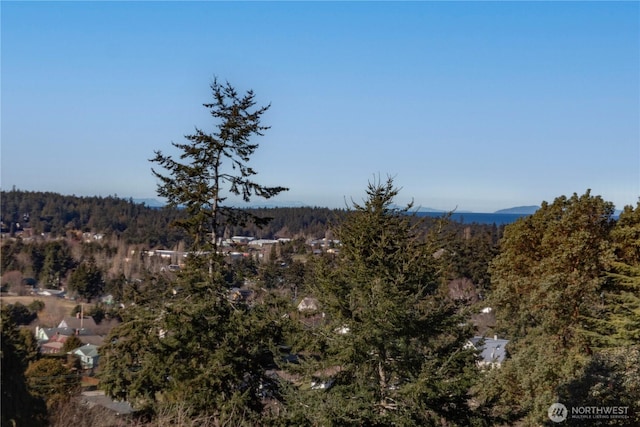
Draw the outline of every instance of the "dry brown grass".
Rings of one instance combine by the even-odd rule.
[[[65,316],[70,316],[73,309],[78,303],[75,301],[66,300],[58,297],[50,296],[43,296],[35,295],[33,296],[0,296],[0,305],[14,304],[17,302],[27,306],[35,300],[39,300],[44,302],[45,306],[44,310],[38,313],[38,320],[34,322],[29,326],[56,327]],[[85,304],[85,309],[89,308],[89,304]]]

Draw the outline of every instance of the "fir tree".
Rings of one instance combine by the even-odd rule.
[[[32,395],[28,387],[25,372],[28,364],[33,358],[33,349],[21,334],[4,306],[0,312],[0,339],[1,349],[0,353],[1,381],[0,389],[1,397],[0,423],[4,426],[14,425],[19,426],[23,425],[36,426],[46,425],[46,408],[43,401]]]
[[[324,324],[311,330],[317,351],[303,364],[304,376],[298,390],[294,389],[288,394],[288,406],[293,422],[302,422],[314,425],[439,425],[446,423],[469,424],[473,417],[467,394],[473,378],[475,353],[464,349],[466,331],[452,305],[446,302],[440,292],[440,283],[433,255],[437,247],[418,237],[417,229],[409,213],[410,206],[405,209],[395,208],[393,201],[398,192],[390,178],[385,182],[370,183],[364,204],[354,203],[353,209],[336,232],[341,244],[339,257],[335,266],[326,263],[319,266],[315,293],[325,320]],[[305,408],[302,413],[295,408]]]
[[[68,286],[69,290],[75,292],[80,296],[90,301],[93,298],[101,296],[103,292],[105,284],[102,272],[97,265],[94,257],[90,256],[88,260],[81,262],[79,265],[71,274],[68,281]]]
[[[625,207],[611,232],[611,240],[614,251],[615,259],[610,265],[607,275],[607,280],[600,297],[599,316],[589,319],[589,325],[588,329],[593,339],[599,347],[622,347],[637,344],[640,340],[640,202],[634,210],[630,205]]]
[[[101,348],[102,364],[101,383],[110,396],[130,401],[137,408],[159,412],[184,405],[192,416],[211,416],[222,425],[256,425],[263,407],[260,389],[265,380],[265,367],[272,359],[269,350],[279,338],[279,328],[272,317],[267,316],[269,304],[253,307],[229,297],[229,267],[218,250],[218,239],[225,226],[233,226],[252,221],[259,223],[266,221],[250,213],[224,204],[228,195],[239,195],[247,202],[254,196],[269,198],[287,189],[280,187],[265,187],[253,181],[255,170],[248,165],[251,156],[259,146],[250,139],[268,128],[260,124],[262,116],[269,107],[256,108],[252,90],[241,97],[229,83],[223,84],[212,82],[213,102],[205,105],[216,122],[216,130],[209,134],[197,128],[195,134],[186,136],[188,143],[172,145],[182,151],[179,161],[158,151],[152,160],[168,171],[168,175],[152,171],[159,180],[158,195],[166,198],[171,206],[185,206],[186,218],[176,222],[192,237],[194,250],[173,284],[156,290],[156,297],[146,301],[143,306],[133,311],[111,333],[108,344]]]
[[[262,219],[245,210],[223,204],[229,195],[240,196],[246,203],[254,196],[268,199],[288,189],[279,186],[271,187],[260,185],[252,179],[257,172],[247,164],[259,145],[251,139],[255,136],[261,136],[269,127],[261,125],[262,116],[271,106],[256,107],[255,96],[252,90],[241,96],[230,83],[222,84],[215,78],[211,86],[213,102],[205,105],[216,122],[215,131],[208,133],[197,127],[194,134],[184,136],[188,142],[171,144],[182,152],[178,160],[157,150],[152,161],[168,171],[168,176],[152,169],[153,174],[159,179],[158,195],[166,198],[170,206],[185,206],[188,218],[176,221],[194,240],[195,247],[205,250],[216,250],[224,225],[245,224],[249,222],[263,223]]]

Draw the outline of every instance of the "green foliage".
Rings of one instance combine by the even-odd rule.
[[[612,205],[587,191],[583,196],[558,197],[551,205],[545,202],[536,213],[506,227],[499,254],[491,264],[492,292],[489,304],[497,311],[497,327],[511,339],[508,349],[511,358],[506,361],[485,390],[489,400],[496,404],[496,412],[509,424],[523,418],[526,424],[538,424],[546,420],[546,408],[557,399],[560,386],[572,380],[587,364],[596,342],[588,325],[600,314],[601,297],[607,280],[605,273],[614,258],[609,236],[614,225]]]
[[[626,206],[621,213],[615,227],[612,231],[611,235],[616,256],[619,262],[634,265],[640,264],[640,202],[638,202],[635,209],[631,206]]]
[[[45,303],[41,300],[34,300],[28,305],[28,309],[33,312],[41,312],[45,307]]]
[[[211,86],[213,103],[202,105],[209,110],[215,122],[215,131],[208,133],[196,127],[195,134],[185,136],[187,143],[171,143],[181,151],[180,161],[157,150],[152,161],[168,171],[169,175],[164,175],[152,169],[154,176],[159,179],[158,195],[166,198],[170,206],[184,206],[188,217],[175,222],[192,237],[196,248],[216,251],[217,240],[222,234],[221,226],[225,224],[234,225],[243,225],[249,222],[260,224],[268,222],[244,210],[223,205],[228,195],[241,196],[246,203],[254,196],[267,199],[287,190],[283,187],[266,187],[251,180],[256,171],[247,164],[259,145],[250,140],[255,136],[261,136],[268,127],[261,125],[261,117],[270,107],[255,107],[255,96],[252,90],[242,96],[229,83],[221,84],[215,78]]]
[[[574,379],[588,362],[589,357],[578,348],[566,348],[559,337],[554,337],[530,331],[528,335],[508,344],[509,357],[500,367],[487,373],[482,382],[473,392],[481,404],[489,408],[495,423],[507,425],[522,424],[528,426],[536,426],[548,421],[547,409],[553,403],[559,401],[559,387]]]
[[[261,383],[266,380],[264,369],[272,360],[269,350],[279,338],[278,316],[267,316],[271,304],[265,303],[250,309],[246,304],[231,302],[223,282],[210,283],[205,268],[187,268],[178,282],[181,289],[177,294],[167,298],[162,305],[142,307],[131,312],[111,333],[106,344],[101,349],[101,384],[110,395],[120,399],[127,399],[141,409],[147,408],[160,413],[163,407],[183,403],[189,407],[193,415],[212,415],[221,420],[237,420],[240,413],[244,419],[254,420],[263,409],[259,391]]]
[[[112,306],[105,305],[100,303],[96,303],[91,305],[84,310],[84,315],[93,318],[96,324],[100,324],[104,319],[120,319],[120,312],[119,308]],[[78,305],[70,315],[74,316],[80,311],[80,306]]]
[[[26,363],[32,362],[38,359],[40,355],[38,342],[33,332],[26,328],[19,328],[19,337],[20,339],[17,345]]]
[[[392,202],[398,191],[389,178],[386,183],[370,184],[367,190],[368,199],[361,205],[357,204],[337,231],[337,237],[342,243],[336,266],[326,263],[318,265],[316,296],[326,317],[324,324],[309,331],[315,337],[318,353],[303,364],[303,385],[286,396],[293,420],[305,419],[304,424],[321,425],[439,425],[445,422],[464,424],[471,422],[473,415],[467,404],[467,393],[475,375],[475,353],[463,348],[467,330],[458,326],[462,320],[440,294],[438,271],[433,254],[437,248],[436,241],[426,242],[419,238],[406,209],[396,209]],[[308,386],[314,376],[329,386],[326,392]],[[294,409],[305,407],[302,413]]]
[[[3,239],[2,244],[2,257],[0,257],[0,263],[4,272],[15,270],[21,271],[26,277],[39,277],[44,264],[44,245],[32,243],[30,244],[24,244],[21,239]]]
[[[28,386],[33,395],[46,401],[48,407],[50,408],[68,400],[74,394],[78,391],[80,383],[80,377],[65,365],[65,359],[45,357],[29,364],[25,372]]]
[[[2,309],[0,316],[0,343],[1,347],[0,358],[0,365],[1,371],[0,380],[1,406],[0,417],[2,425],[15,425],[20,426],[24,425],[35,426],[45,425],[46,409],[43,402],[32,395],[27,387],[25,376],[25,370],[29,361],[34,360],[33,344],[35,341],[30,331],[25,331],[30,335],[20,332],[6,310]]]
[[[59,289],[62,280],[70,269],[74,267],[74,262],[71,256],[68,244],[64,241],[51,241],[45,243],[44,250],[44,261],[40,275],[40,281],[46,288]]]
[[[17,239],[15,240],[11,239],[7,239],[7,242],[2,245],[2,257],[0,257],[0,265],[1,271],[5,272],[13,270],[20,270],[22,266],[20,264],[17,259],[17,255],[22,251],[24,246],[21,240]]]
[[[37,319],[37,312],[31,309],[19,302],[14,303],[16,304],[9,304],[2,306],[2,312],[7,314],[15,324],[20,325],[29,325],[33,320]]]
[[[448,251],[444,254],[447,265],[447,274],[450,279],[467,278],[480,290],[490,290],[490,279],[489,266],[494,257],[498,254],[498,241],[500,233],[496,226],[478,225],[461,226],[457,224],[452,224],[455,233],[447,247]]]
[[[62,195],[49,192],[32,192],[16,190],[0,192],[3,202],[0,206],[2,218],[10,222],[18,222],[25,228],[31,228],[33,234],[49,233],[55,237],[62,237],[72,230],[118,236],[128,243],[147,243],[153,246],[171,247],[181,240],[185,239],[185,235],[179,230],[169,227],[171,222],[185,215],[178,209],[164,208],[152,208],[113,196],[104,197],[82,197]],[[27,223],[22,220],[25,215],[30,219]],[[38,277],[39,270],[37,268],[33,276]]]
[[[107,394],[118,400],[127,400],[141,409],[152,404],[155,400],[155,395],[166,378],[162,378],[162,367],[157,361],[156,349],[159,345],[160,327],[155,325],[156,317],[158,313],[154,310],[138,307],[131,307],[126,313],[122,323],[112,330],[104,345],[99,348],[101,369],[99,376],[101,380],[101,386]]]
[[[66,339],[61,349],[61,353],[66,353],[74,350],[82,346],[83,344],[79,337],[75,335],[72,335]]]
[[[501,243],[501,251],[492,264],[492,301],[496,308],[499,321],[503,330],[514,339],[524,336],[533,329],[540,328],[546,334],[560,337],[562,346],[570,347],[580,341],[585,350],[589,343],[584,340],[580,328],[581,320],[593,314],[593,308],[598,303],[606,269],[613,258],[608,235],[614,223],[612,219],[613,205],[587,192],[584,196],[560,197],[551,204],[543,203],[541,208],[534,214],[506,227],[504,238]]]
[[[67,285],[69,290],[76,293],[82,297],[88,300],[101,296],[104,290],[105,282],[104,284],[103,274],[96,264],[95,258],[89,256],[89,259],[80,263],[76,269],[70,275]]]
[[[611,238],[616,260],[611,263],[607,276],[608,280],[601,295],[601,302],[600,315],[590,320],[589,325],[594,339],[600,347],[612,347],[633,345],[640,341],[640,202],[635,209],[628,206],[624,209],[611,233]]]
[[[209,134],[197,128],[195,134],[186,136],[188,143],[172,145],[182,151],[179,161],[156,150],[152,161],[168,171],[169,175],[152,172],[159,179],[158,194],[166,198],[171,206],[185,207],[186,217],[175,222],[189,234],[198,253],[190,255],[171,287],[154,289],[155,295],[140,295],[140,305],[123,315],[123,323],[112,330],[107,343],[101,347],[101,385],[109,395],[119,399],[126,399],[140,409],[145,409],[158,414],[185,404],[191,416],[213,416],[220,424],[255,425],[263,409],[261,386],[268,381],[264,370],[274,361],[270,351],[281,338],[278,304],[272,305],[268,299],[253,307],[230,298],[227,290],[245,273],[239,269],[235,275],[217,253],[218,241],[224,226],[243,225],[247,222],[267,223],[247,211],[229,207],[223,204],[228,194],[239,195],[247,202],[254,196],[269,198],[287,189],[280,187],[265,187],[251,180],[256,173],[248,164],[251,156],[259,146],[249,140],[268,128],[259,124],[268,107],[255,108],[253,91],[241,97],[230,84],[221,85],[215,79],[212,84],[213,104],[204,104],[216,122],[216,130]]]
[[[0,191],[0,198],[4,201],[0,206],[2,218],[9,218],[16,212],[30,213],[30,219],[28,225],[36,235],[48,230],[52,237],[72,237],[78,240],[77,232],[103,233],[106,237],[116,236],[127,244],[144,244],[150,247],[174,247],[181,241],[192,242],[182,229],[170,225],[186,217],[185,210],[171,207],[153,208],[114,197],[81,197],[45,192]],[[257,225],[248,222],[243,225],[224,224],[229,235],[249,235],[261,238],[308,236],[322,236],[332,224],[337,224],[344,215],[344,210],[318,207],[275,207],[271,208],[249,208],[245,211],[258,218],[273,218],[268,224]],[[13,240],[7,239],[2,244],[3,255],[0,261],[1,271],[19,270],[28,276],[39,277],[44,260],[44,245],[32,243],[26,244],[20,239]],[[44,206],[49,206],[47,216],[43,215]],[[66,222],[70,215],[77,219]]]
[[[560,399],[567,407],[580,406],[592,406],[601,407],[605,406],[628,407],[627,412],[629,419],[601,420],[600,425],[614,425],[635,426],[640,425],[640,347],[635,345],[624,347],[604,350],[596,354],[575,378],[561,387],[560,392]],[[567,425],[583,425],[584,420],[572,420],[569,417]]]
[[[142,269],[134,276],[109,272],[108,292],[134,306],[122,310],[123,323],[114,330],[101,351],[102,383],[110,396],[131,401],[138,408],[149,409],[155,426],[189,418],[191,423],[254,425],[399,425],[545,424],[549,404],[629,406],[631,414],[638,414],[638,344],[640,324],[640,205],[625,207],[618,220],[613,220],[611,204],[591,195],[560,197],[531,216],[506,227],[498,256],[494,259],[501,228],[417,219],[391,203],[397,192],[390,181],[369,186],[367,200],[347,211],[316,208],[248,209],[249,216],[219,217],[218,227],[211,227],[209,215],[175,208],[151,209],[115,198],[79,198],[48,193],[3,192],[2,218],[10,207],[31,213],[28,227],[67,237],[66,241],[45,242],[5,239],[2,243],[2,271],[16,270],[54,287],[68,276],[70,288],[91,299],[102,292],[89,287],[91,272],[98,274],[95,258],[105,267],[120,249],[109,242],[78,243],[80,234],[71,230],[114,233],[120,240],[174,248],[181,239],[209,245],[211,231],[224,236],[249,235],[261,238],[292,237],[294,241],[274,248],[267,264],[246,259],[236,264],[223,263],[218,257],[191,257],[180,273],[156,275]],[[61,361],[54,367],[40,362],[33,333],[15,328],[15,322],[29,323],[41,306],[35,302],[26,307],[20,304],[2,306],[2,424],[37,425],[45,419],[44,399],[31,396],[23,373],[28,365],[54,374],[43,378],[74,379],[72,367]],[[475,369],[474,354],[461,346],[471,332],[460,326],[465,316],[447,299],[442,285],[455,278],[468,278],[491,298],[487,303],[497,311],[499,331],[510,337],[509,358],[499,369],[480,374]],[[223,125],[210,135],[198,131],[180,146],[195,156],[181,171],[200,172],[198,147],[222,141]],[[307,256],[304,237],[324,237],[330,228],[343,243],[339,255]],[[251,304],[228,299],[228,288],[246,283],[256,283]],[[309,294],[320,299],[321,311],[311,314],[297,313],[291,302]],[[68,383],[41,384],[43,377],[29,372],[33,393]],[[300,364],[284,363],[282,357],[288,347],[300,356]],[[90,312],[96,319],[118,315],[98,305]],[[253,217],[274,219],[262,228],[246,221]],[[180,219],[193,236],[168,226]],[[276,382],[272,376],[277,364],[288,380]],[[331,385],[322,391],[311,387],[311,382]],[[253,110],[259,119],[266,108]],[[627,425],[639,424],[637,417],[628,420]],[[225,107],[247,98],[238,96]],[[221,108],[218,100],[206,108]],[[436,235],[441,224],[446,235]],[[195,191],[184,196],[201,197]]]
[[[590,318],[585,320],[587,334],[598,348],[605,348],[627,346],[640,342],[640,265],[634,266],[618,262],[614,262],[608,274],[608,282],[601,294],[601,303],[598,307],[599,316]]]

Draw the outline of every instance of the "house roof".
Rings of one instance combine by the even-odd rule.
[[[90,329],[89,330],[96,328],[96,324],[93,318],[85,316],[85,317],[81,319],[76,317],[69,316],[64,318],[57,327],[66,327],[78,330]]]
[[[64,342],[60,341],[53,341],[44,344],[40,347],[53,350],[58,350],[58,351],[64,346]]]
[[[86,344],[72,351],[72,353],[82,356],[89,357],[97,357],[98,355],[98,348],[96,345],[90,344]]]
[[[83,344],[89,344],[97,346],[101,346],[104,342],[105,337],[98,335],[88,335],[80,334],[78,337]]]
[[[70,338],[71,335],[67,335],[57,334],[50,338],[49,343],[55,342],[59,342],[62,343],[66,342],[68,338]]]
[[[480,355],[484,363],[495,363],[500,364],[506,359],[506,345],[508,344],[509,340],[494,338],[476,336],[470,339],[470,341],[477,350],[481,351]]]

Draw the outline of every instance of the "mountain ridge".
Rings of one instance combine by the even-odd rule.
[[[530,205],[528,206],[519,206],[503,209],[498,210],[492,213],[497,214],[523,214],[528,215],[533,214],[541,207],[536,205]]]

